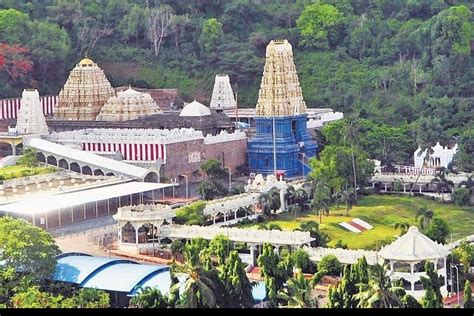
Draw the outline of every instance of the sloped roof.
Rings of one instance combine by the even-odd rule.
[[[185,106],[180,113],[179,116],[192,117],[198,117],[207,116],[211,115],[211,112],[209,108],[202,104],[196,101],[193,101]]]
[[[412,261],[433,260],[439,258],[444,258],[450,253],[445,246],[430,239],[419,231],[417,227],[411,226],[406,234],[403,235],[391,244],[384,247],[379,251],[379,255],[385,259],[388,259],[400,261]]]

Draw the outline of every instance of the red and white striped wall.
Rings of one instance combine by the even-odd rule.
[[[10,99],[4,99],[0,100],[0,120],[9,119],[16,119],[21,105],[21,98],[14,98]],[[58,101],[58,96],[41,96],[40,99],[42,106],[44,115],[46,116],[54,114],[55,105]]]
[[[99,153],[102,152],[115,152],[120,151],[122,155],[124,160],[137,161],[155,161],[158,159],[162,159],[166,164],[166,146],[163,144],[144,144],[130,143],[126,144],[122,143],[82,143],[82,150],[87,151]]]

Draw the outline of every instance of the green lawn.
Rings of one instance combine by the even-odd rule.
[[[396,222],[405,222],[416,225],[415,212],[421,205],[425,205],[435,212],[435,216],[442,218],[447,222],[453,234],[453,240],[474,234],[474,207],[461,207],[451,204],[442,204],[425,198],[393,195],[371,195],[360,199],[358,205],[351,210],[346,218],[344,208],[331,207],[329,216],[323,216],[320,229],[328,234],[331,238],[330,246],[333,246],[339,238],[352,249],[374,249],[379,244],[391,241],[400,233],[393,228]],[[270,222],[278,224],[285,230],[293,230],[302,222],[313,220],[319,222],[319,217],[312,213],[303,213],[295,219],[287,213],[283,213]],[[356,216],[372,225],[375,228],[358,234],[350,232],[338,225],[338,223],[350,220]],[[247,225],[246,227],[255,228],[259,225]]]
[[[9,166],[1,168],[0,169],[0,177],[5,180],[17,178],[34,175],[50,173],[55,171],[55,167],[33,167],[31,168],[19,165],[14,165],[16,166]]]

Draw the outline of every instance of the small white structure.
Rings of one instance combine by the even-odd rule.
[[[410,289],[406,292],[418,299],[424,295],[424,290],[422,287],[420,276],[427,277],[424,268],[426,262],[432,262],[438,274],[442,277],[440,291],[443,296],[447,295],[446,257],[450,254],[446,246],[433,241],[420,232],[417,227],[411,226],[406,234],[403,235],[391,244],[384,247],[378,253],[381,258],[389,261],[390,265],[390,276],[392,280],[397,279],[403,279],[410,283]]]
[[[181,111],[179,115],[179,116],[186,117],[198,117],[208,116],[212,115],[210,109],[201,103],[200,103],[195,100],[194,101],[186,105]]]
[[[229,77],[227,74],[218,74],[215,78],[215,82],[211,99],[210,106],[211,109],[220,110],[231,109],[235,109],[237,106],[234,96]]]
[[[17,121],[16,130],[19,134],[48,134],[48,129],[40,100],[39,94],[36,89],[25,89],[22,94],[21,105],[20,109],[18,113]]]
[[[443,167],[447,168],[456,153],[458,148],[457,143],[453,148],[449,148],[446,146],[442,147],[438,141],[435,146],[431,148],[433,152],[429,156],[427,160],[426,158],[425,160],[428,148],[423,151],[422,152],[420,146],[414,153],[414,162],[415,168],[438,168]]]

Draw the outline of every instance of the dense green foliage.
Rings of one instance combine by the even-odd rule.
[[[26,66],[24,75],[13,76],[0,66],[0,97],[18,96],[25,86],[39,87],[41,94],[58,93],[69,71],[80,58],[88,55],[100,64],[115,85],[130,83],[146,87],[178,88],[185,102],[195,98],[206,103],[210,98],[214,74],[228,73],[238,93],[240,106],[255,106],[267,43],[272,39],[286,38],[293,44],[295,60],[305,99],[310,107],[330,107],[346,113],[353,112],[373,125],[368,132],[378,133],[384,129],[387,153],[402,139],[409,140],[403,151],[416,149],[415,142],[450,141],[452,136],[461,136],[460,141],[467,140],[459,155],[463,168],[472,168],[473,143],[472,130],[465,129],[472,120],[474,64],[471,57],[473,32],[472,0],[383,1],[337,0],[277,0],[199,1],[87,0],[79,1],[49,0],[43,1],[8,0],[0,2],[0,42],[25,46],[29,52],[17,54],[33,65],[31,72]],[[380,142],[384,136],[380,136],[372,141]],[[374,155],[384,154],[377,150]]]
[[[339,261],[336,256],[332,255],[326,255],[319,261],[317,266],[319,270],[323,270],[327,271],[327,274],[335,276],[339,276],[342,267],[340,262]]]
[[[193,225],[202,225],[206,219],[206,217],[203,212],[206,204],[204,201],[198,201],[183,207],[179,208],[176,212],[176,216],[175,221],[180,224]]]

